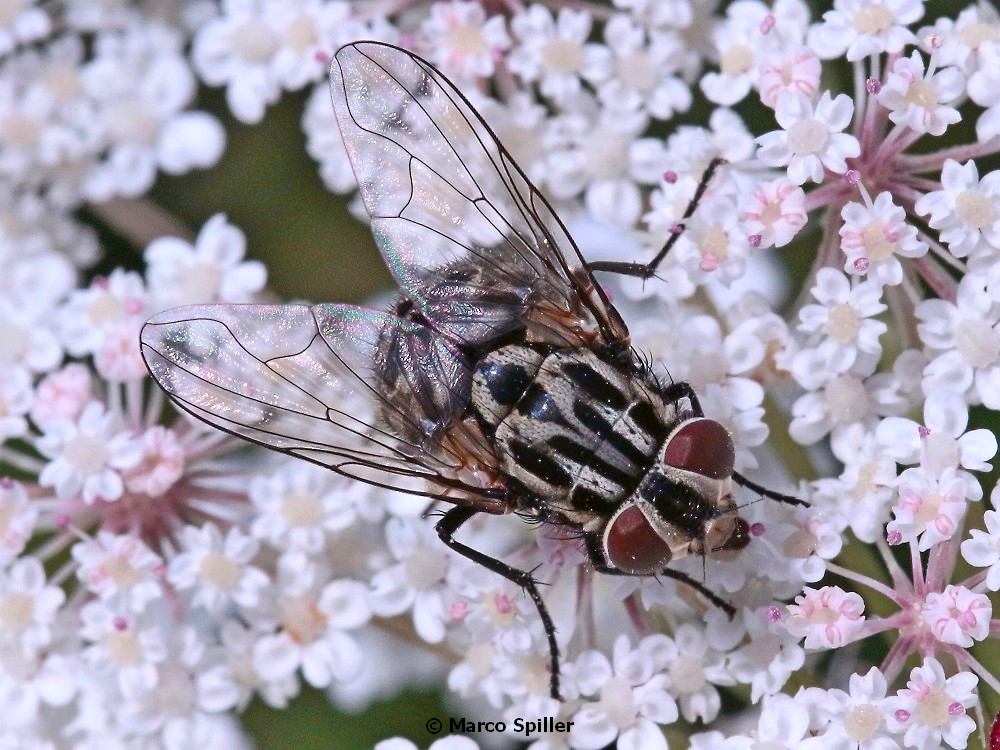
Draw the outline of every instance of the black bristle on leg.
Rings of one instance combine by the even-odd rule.
[[[550,693],[552,698],[562,701],[559,689],[559,653],[555,627],[542,598],[537,589],[538,582],[532,577],[531,573],[514,568],[499,560],[467,546],[454,539],[454,535],[461,526],[479,512],[472,508],[458,506],[447,511],[435,527],[439,537],[449,548],[517,585],[529,595],[535,605],[541,619],[548,642],[550,653]]]
[[[791,505],[809,507],[809,503],[799,498],[770,490],[754,482],[739,474],[734,472],[732,476],[733,481],[742,486],[767,498]]]
[[[592,272],[597,271],[614,273],[646,279],[653,277],[658,266],[668,254],[686,228],[686,223],[695,212],[718,168],[725,163],[724,159],[717,157],[711,160],[704,173],[681,219],[675,226],[668,239],[651,261],[645,264],[633,262],[605,261],[588,262],[587,266]]]

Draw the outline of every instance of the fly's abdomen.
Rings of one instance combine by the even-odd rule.
[[[584,512],[603,512],[614,509],[632,492],[651,464],[665,434],[664,422],[655,411],[643,386],[607,363],[589,349],[563,350],[544,355],[522,346],[505,347],[489,355],[477,369],[473,387],[473,400],[482,415],[493,414],[496,446],[507,473],[558,508]],[[515,374],[499,368],[499,363],[528,362],[524,349],[535,356],[533,377],[526,381],[527,367]],[[506,388],[522,391],[502,409],[494,408],[507,394]],[[485,376],[492,372],[504,372],[503,382]],[[492,400],[485,401],[483,391],[488,391]]]

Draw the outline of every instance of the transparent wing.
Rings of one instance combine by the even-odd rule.
[[[331,66],[331,93],[336,116],[371,219],[373,233],[389,269],[404,292],[432,327],[468,344],[483,344],[523,325],[540,338],[558,343],[625,345],[629,339],[626,326],[584,264],[576,246],[544,198],[530,182],[473,107],[446,78],[425,61],[400,48],[376,42],[359,42],[339,49]]]
[[[460,419],[467,401],[471,375],[463,354],[449,340],[425,327],[385,313],[349,305],[288,306],[266,305],[208,305],[175,308],[150,319],[141,332],[141,351],[151,375],[180,407],[211,425],[261,445],[329,467],[339,473],[377,485],[474,505],[496,513],[505,507],[498,489],[469,482],[469,476],[490,476],[495,466],[485,442]]]

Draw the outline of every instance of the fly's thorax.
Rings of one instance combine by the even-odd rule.
[[[472,406],[481,421],[492,428],[495,449],[509,475],[568,523],[583,526],[595,518],[607,518],[636,488],[650,466],[656,462],[673,416],[657,405],[661,401],[642,379],[585,347],[542,352],[520,344],[504,347],[485,356],[475,369]]]

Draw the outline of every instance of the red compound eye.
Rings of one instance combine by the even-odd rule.
[[[613,518],[605,535],[605,552],[609,562],[613,567],[624,572],[638,575],[655,573],[661,571],[671,559],[671,551],[667,545],[655,532],[639,508],[633,505],[625,509]]]
[[[713,479],[722,479],[732,475],[736,450],[727,429],[714,420],[703,418],[686,420],[668,437],[663,458],[664,463],[669,466],[698,473]]]

